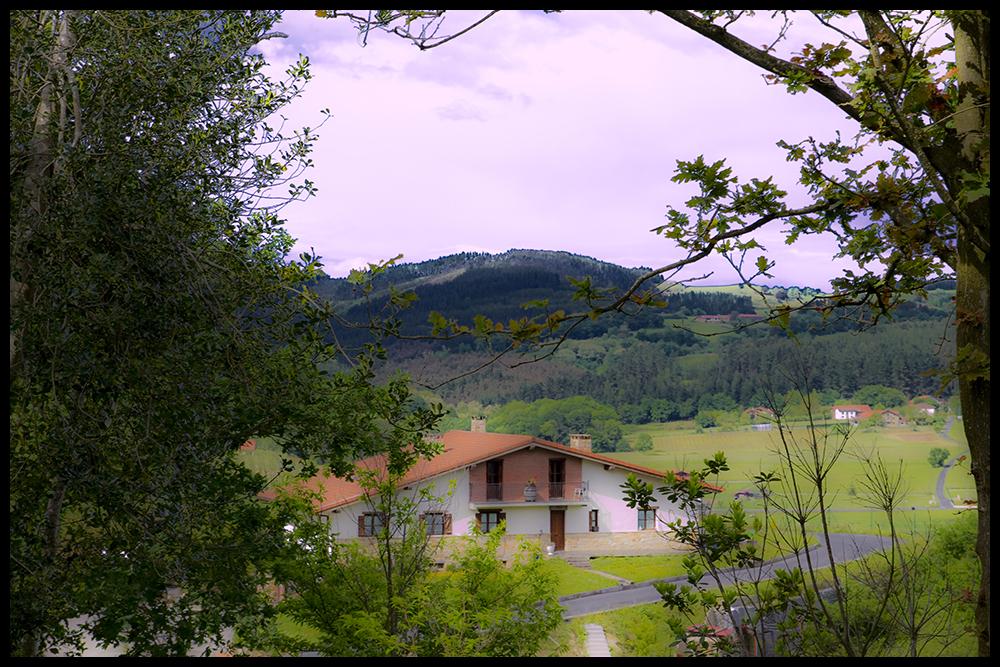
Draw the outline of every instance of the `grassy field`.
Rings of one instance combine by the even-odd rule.
[[[252,450],[241,450],[236,453],[237,460],[241,462],[254,472],[263,475],[269,479],[274,478],[281,473],[282,465],[282,459],[288,459],[292,461],[294,470],[300,462],[299,458],[292,454],[283,454],[279,446],[268,438],[258,438],[256,448]]]
[[[938,508],[938,504],[934,489],[940,469],[931,467],[926,458],[932,447],[943,447],[954,455],[959,453],[960,446],[943,438],[930,427],[896,427],[856,431],[826,479],[830,492],[826,505],[836,510],[849,510],[832,514],[838,529],[849,533],[855,524],[860,532],[878,532],[878,519],[865,503],[865,464],[861,456],[875,454],[881,457],[892,472],[898,472],[902,479],[901,508],[913,513],[917,524],[923,526],[936,521],[947,520],[947,516],[928,518],[925,510]],[[784,472],[779,469],[779,449],[783,445],[775,432],[731,431],[681,429],[674,423],[625,426],[626,438],[633,443],[640,433],[651,435],[654,450],[643,452],[622,452],[614,455],[623,460],[657,469],[688,469],[702,465],[703,460],[718,451],[725,452],[730,469],[717,480],[725,490],[716,500],[717,506],[727,506],[737,492],[754,492],[752,477],[762,471]],[[743,501],[748,510],[762,507],[759,499],[750,498]],[[963,492],[962,477],[958,472],[952,495]],[[795,429],[794,436],[802,443],[809,434],[806,429]]]

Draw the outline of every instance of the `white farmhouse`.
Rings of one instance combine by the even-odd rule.
[[[649,511],[626,507],[621,486],[629,474],[660,487],[664,473],[592,452],[590,435],[572,435],[569,446],[526,435],[485,433],[485,423],[473,421],[473,431],[450,431],[439,437],[445,449],[431,460],[421,460],[402,481],[400,492],[416,497],[415,490],[427,486],[435,497],[452,493],[444,505],[429,503],[422,515],[429,533],[442,542],[441,558],[446,560],[451,537],[470,534],[474,525],[487,532],[506,519],[505,550],[511,549],[517,538],[530,538],[545,546],[551,544],[556,551],[584,551],[596,554],[657,553],[678,546],[662,537],[667,523],[683,518],[675,504],[658,495]],[[347,540],[371,537],[381,525],[381,519],[364,499],[362,488],[356,482],[330,476],[313,478],[323,496],[316,510],[340,539]],[[359,462],[362,466],[377,469],[385,465],[378,456]]]
[[[873,413],[872,407],[866,405],[836,405],[832,408],[834,420],[845,420],[855,422],[865,419]]]

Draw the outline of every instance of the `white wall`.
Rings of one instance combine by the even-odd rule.
[[[638,530],[638,509],[627,507],[620,485],[628,478],[629,471],[619,468],[605,470],[603,464],[587,461],[583,462],[583,479],[589,482],[590,509],[599,509],[599,532],[632,532]],[[657,507],[658,529],[666,529],[664,523],[676,520],[681,515],[676,505],[654,493],[653,505]],[[589,518],[587,512],[581,512],[583,519],[582,528],[578,528],[575,520],[572,528],[567,525],[567,532],[585,532],[589,530]],[[662,478],[637,475],[641,481],[653,483],[654,489],[664,484]]]
[[[582,506],[568,505],[566,511],[566,533],[585,533],[589,531],[589,511],[596,508],[599,512],[599,532],[634,532],[638,530],[638,509],[626,507],[621,486],[630,472],[620,468],[605,470],[603,464],[583,460],[582,477],[589,485],[589,504]],[[452,514],[452,535],[468,535],[475,524],[475,510],[470,509],[469,473],[463,469],[422,483],[431,485],[433,495],[446,496],[450,480],[455,479],[454,491],[444,505],[427,506],[424,511],[443,511]],[[534,535],[550,532],[549,506],[499,505],[506,514],[509,534]],[[330,516],[331,531],[339,533],[342,538],[357,538],[357,516],[371,510],[364,502],[359,501],[324,513]],[[664,531],[666,522],[674,521],[681,516],[674,504],[654,493],[654,504],[657,508],[658,528]],[[662,479],[650,476],[638,476],[642,481],[651,482],[655,488],[662,485]],[[410,491],[400,491],[414,498],[417,492],[415,485]]]
[[[475,525],[475,515],[469,508],[469,485],[468,472],[463,469],[425,481],[406,490],[400,490],[400,494],[412,498],[419,498],[418,486],[429,486],[433,496],[443,497],[444,501],[440,503],[422,501],[421,511],[438,511],[452,514],[452,534],[467,534],[471,525]],[[358,515],[372,511],[371,507],[362,500],[323,513],[330,516],[330,531],[339,534],[341,538],[357,538]],[[453,492],[449,495],[451,480],[455,480]]]

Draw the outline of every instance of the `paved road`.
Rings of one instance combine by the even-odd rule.
[[[565,609],[563,616],[567,619],[595,613],[660,601],[660,596],[651,583],[566,598],[559,600]],[[848,561],[884,548],[890,544],[889,538],[871,535],[849,534],[832,534],[830,543],[834,561],[838,563]],[[759,577],[766,579],[772,577],[775,569],[788,569],[798,566],[793,555],[784,559],[764,564],[759,567]],[[821,568],[830,565],[828,552],[820,537],[820,544],[811,548],[808,553],[814,568]],[[758,568],[727,573],[722,576],[723,583],[728,584],[739,578],[745,581],[757,576]],[[686,576],[681,576],[663,580],[678,583],[686,583]],[[715,582],[707,576],[701,581],[710,585]],[[806,563],[804,554],[799,554],[803,570]]]
[[[945,485],[947,476],[952,466],[957,462],[962,455],[960,455],[945,463],[938,477],[936,485],[936,494],[938,498],[939,505],[941,509],[954,509],[955,506],[945,491]],[[962,444],[950,437],[949,433],[955,418],[950,415],[940,434],[940,436],[957,444]],[[963,455],[968,454],[967,449]]]

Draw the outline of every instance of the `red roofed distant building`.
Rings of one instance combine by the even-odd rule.
[[[844,420],[856,423],[867,418],[872,415],[873,411],[871,407],[867,405],[835,405],[832,409],[832,418],[835,420]]]
[[[887,409],[885,410],[877,411],[882,424],[889,427],[902,426],[906,424],[906,420],[901,413],[893,409]]]
[[[772,421],[776,419],[776,414],[771,408],[758,406],[756,407],[747,408],[743,413],[747,414],[752,421],[759,419],[763,419],[768,421]]]

